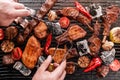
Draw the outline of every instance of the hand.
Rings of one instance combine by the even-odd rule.
[[[50,72],[46,70],[51,62],[52,60],[51,56],[49,56],[43,63],[37,71],[33,77],[33,79],[31,80],[64,80],[66,73],[65,69],[66,65],[66,61],[64,61],[52,72]]]
[[[15,18],[19,17],[28,16],[30,15],[30,11],[26,10],[24,5],[16,2],[13,0],[0,0],[0,26],[8,26],[13,22]]]

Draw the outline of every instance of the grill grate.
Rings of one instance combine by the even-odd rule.
[[[96,77],[96,73],[94,71],[92,72],[87,73],[83,73],[82,69],[78,68],[77,69],[75,73],[71,75],[67,75],[65,79],[66,80],[120,80],[120,71],[118,72],[114,72],[110,71],[110,72],[105,78],[99,79]],[[15,79],[20,80],[31,80],[32,77],[36,70],[33,70],[31,75],[27,77],[25,77],[17,71],[13,69],[12,70],[12,66],[4,66],[2,63],[2,57],[4,54],[1,50],[0,53],[0,80],[17,80]],[[113,4],[120,5],[120,1],[118,0],[77,0],[84,6],[86,6],[92,3],[98,3],[105,8],[105,7],[110,5]],[[19,2],[25,4],[26,6],[37,10],[41,6],[42,2],[43,4],[45,0],[19,0]],[[73,0],[58,0],[58,1],[53,8],[53,10],[61,9],[61,8],[69,6],[74,6],[73,2],[75,1]],[[115,44],[115,48],[117,52],[116,54],[116,58],[120,60],[120,44]],[[112,27],[119,26],[120,26],[120,16],[119,19],[116,23],[112,25]],[[77,23],[77,22],[72,20],[71,23],[75,23],[79,24],[81,23]],[[86,38],[91,36],[91,34],[89,34]],[[85,28],[88,33],[89,33],[89,32],[85,27],[84,30]],[[46,16],[44,19],[47,20]]]

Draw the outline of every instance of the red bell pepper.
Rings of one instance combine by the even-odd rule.
[[[12,58],[15,60],[20,60],[22,57],[22,53],[23,53],[20,47],[17,47],[13,49],[12,54]]]
[[[75,5],[76,7],[79,11],[81,13],[87,17],[88,19],[92,20],[92,17],[91,16],[85,9],[78,1],[75,1]]]
[[[45,51],[45,52],[48,56],[48,49],[52,41],[52,33],[50,33],[47,38],[45,45],[45,49],[44,47]]]
[[[3,40],[4,36],[4,32],[2,28],[0,28],[0,40]]]
[[[90,63],[88,67],[88,68],[85,69],[84,72],[88,72],[93,70],[98,67],[102,64],[102,60],[98,57],[94,58],[93,58]]]

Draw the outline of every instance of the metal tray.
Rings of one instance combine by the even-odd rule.
[[[116,72],[114,72],[110,71],[108,75],[104,78],[99,78],[96,76],[96,72],[94,71],[87,73],[83,73],[82,69],[78,68],[77,69],[74,74],[70,75],[66,75],[65,80],[120,80],[120,71]],[[2,56],[5,55],[0,49],[0,80],[31,80],[36,70],[33,70],[31,75],[27,77],[25,77],[20,73],[17,71],[13,69],[12,68],[11,66],[7,67],[9,66],[4,66],[2,63]],[[99,3],[103,8],[103,9],[108,6],[114,4],[120,6],[120,0],[78,0],[83,6],[87,6],[92,3]],[[38,9],[39,9],[42,3],[44,3],[45,0],[19,0],[19,2],[25,4],[26,6],[37,10]],[[74,6],[74,0],[58,0],[58,1],[52,9],[53,10],[61,9],[61,8],[65,7]],[[115,48],[117,53],[116,54],[116,58],[120,60],[120,44],[115,44]],[[113,24],[112,27],[120,26],[120,16],[116,23]],[[79,23],[73,20],[70,22],[73,23],[79,24]],[[89,32],[85,27],[84,29],[89,33]],[[86,38],[91,36],[91,34],[89,34]],[[47,20],[46,16],[44,19],[45,20]],[[101,35],[102,37],[102,34]]]

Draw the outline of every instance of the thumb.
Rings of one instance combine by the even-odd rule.
[[[48,57],[43,63],[38,70],[38,73],[40,71],[44,72],[48,67],[52,60],[52,58],[50,54]]]

